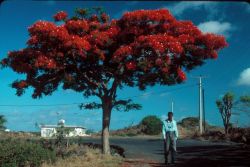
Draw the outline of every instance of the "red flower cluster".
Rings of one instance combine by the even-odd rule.
[[[111,26],[106,32],[105,30],[106,34],[110,37],[108,38],[112,38],[112,39],[116,37],[117,37],[118,34],[120,30],[119,27],[115,26]]]
[[[32,36],[31,37],[27,42],[28,45],[36,45],[38,43],[38,39],[36,35]]]
[[[66,22],[65,26],[68,31],[74,34],[76,34],[86,32],[89,30],[89,25],[87,21],[85,20],[70,20]]]
[[[26,81],[22,80],[21,81],[17,83],[18,88],[22,88],[20,89],[25,88],[28,86],[28,85]]]
[[[135,62],[130,62],[126,63],[126,68],[129,70],[135,70],[136,68],[136,66]]]
[[[95,15],[92,15],[89,19],[89,21],[94,22],[99,22],[99,20],[98,16],[94,14]]]
[[[101,27],[101,23],[97,21],[93,21],[89,23],[89,26],[91,30],[93,30],[97,29]]]
[[[217,35],[209,33],[202,35],[199,36],[198,41],[200,43],[205,45],[207,49],[212,50],[217,50],[221,48],[221,46],[227,46],[227,44],[224,37],[221,35]]]
[[[101,32],[97,30],[95,30],[91,32],[89,38],[88,36],[88,40],[92,43],[91,44],[97,45],[102,48],[103,47],[108,43],[109,39],[110,39],[108,35],[105,31]]]
[[[168,51],[172,52],[174,54],[180,54],[184,51],[183,50],[181,43],[175,38],[171,36],[165,34],[163,35],[156,35],[140,36],[136,42],[138,46],[139,45],[143,47],[150,47],[157,51],[161,53]]]
[[[62,11],[59,12],[53,16],[55,21],[61,21],[66,19],[68,15],[67,14],[66,12]]]
[[[189,36],[196,37],[202,34],[202,32],[190,21],[175,21],[171,23],[169,27],[171,31],[170,34],[174,36],[178,36],[184,34],[188,34]]]
[[[155,62],[155,64],[159,66],[163,64],[161,63],[163,63],[161,58],[157,58]]]
[[[65,47],[68,48],[74,48],[80,50],[84,49],[86,51],[90,50],[91,47],[88,41],[83,38],[82,38],[78,36],[73,35],[69,37],[71,38],[65,43]]]
[[[34,97],[40,96],[45,91],[47,92],[55,90],[42,90],[41,86],[37,86],[32,83],[37,83],[41,84],[40,76],[44,74],[43,82],[47,84],[52,84],[55,88],[59,83],[64,82],[64,88],[70,88],[77,89],[79,92],[90,88],[97,83],[102,82],[103,75],[110,76],[117,76],[122,80],[121,83],[128,83],[128,85],[139,85],[140,88],[159,83],[166,84],[173,84],[186,80],[185,70],[199,65],[208,58],[216,58],[220,49],[224,48],[227,44],[224,37],[212,34],[203,34],[191,21],[178,21],[164,8],[159,10],[139,10],[125,13],[120,20],[110,20],[106,14],[96,15],[84,19],[80,17],[69,20],[66,12],[59,12],[54,17],[56,21],[64,21],[63,25],[59,26],[52,22],[38,21],[29,28],[30,39],[27,41],[28,47],[23,50],[12,52],[4,59],[2,64],[9,66],[16,72],[26,74],[29,78],[28,83],[32,85],[35,89]],[[74,83],[66,83],[64,77],[58,77],[58,80],[50,81],[56,76],[66,75],[61,71],[64,71],[71,76],[69,80],[74,80]],[[75,73],[74,69],[78,69],[83,73],[93,75],[88,83],[85,78]],[[18,87],[23,88],[28,85],[23,81]],[[117,70],[120,70],[125,68],[121,75]],[[40,70],[41,74],[36,72]],[[121,79],[126,78],[126,81]]]
[[[107,14],[103,13],[102,12],[101,17],[102,22],[107,23],[109,20],[109,16]]]
[[[36,66],[34,67],[41,68],[54,69],[58,66],[56,66],[56,62],[52,59],[50,59],[44,55],[40,55],[36,60],[34,65]]]
[[[54,23],[45,21],[39,21],[37,22],[30,27],[29,27],[28,31],[29,31],[31,35],[42,34],[50,33],[51,31],[55,31],[57,27]]]
[[[193,44],[194,42],[194,37],[193,37],[188,34],[183,34],[179,36],[178,39],[181,44]]]
[[[115,51],[113,55],[113,59],[116,61],[118,61],[122,60],[123,57],[127,56],[132,54],[132,47],[130,46],[121,46],[120,48]]]
[[[175,20],[173,16],[172,16],[168,10],[164,9],[161,9],[157,10],[139,10],[132,12],[126,12],[122,17],[120,21],[121,22],[125,25],[128,26],[134,25],[138,25],[142,23],[142,22],[149,21],[153,21],[160,22],[158,21],[165,22],[171,22]]]
[[[54,39],[58,40],[62,42],[68,39],[69,37],[68,31],[62,26],[57,26],[55,30],[50,31],[48,38],[53,40]]]
[[[179,68],[177,70],[177,74],[180,80],[182,81],[186,80],[186,76],[184,72]]]

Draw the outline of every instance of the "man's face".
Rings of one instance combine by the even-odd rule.
[[[168,120],[172,121],[173,116],[174,115],[169,113],[168,116]]]

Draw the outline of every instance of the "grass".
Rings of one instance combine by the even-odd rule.
[[[84,155],[80,156],[71,156],[64,159],[61,158],[57,160],[55,164],[51,164],[45,163],[41,166],[43,167],[120,167],[123,162],[123,158],[118,156],[104,155],[102,154],[100,149],[95,149],[86,147]]]

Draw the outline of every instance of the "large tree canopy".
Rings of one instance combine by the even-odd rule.
[[[99,9],[95,14],[88,15],[86,10],[77,10],[77,15],[68,19],[66,12],[59,12],[54,17],[56,21],[63,21],[64,23],[60,25],[46,21],[38,21],[28,28],[30,38],[27,42],[27,47],[21,50],[9,52],[8,57],[3,59],[2,63],[7,66],[11,67],[15,72],[27,74],[25,80],[15,81],[11,86],[17,89],[17,95],[22,95],[25,88],[34,87],[33,97],[35,98],[51,94],[62,83],[64,89],[72,89],[79,92],[84,92],[85,96],[93,95],[102,96],[108,89],[106,83],[112,80],[117,85],[137,86],[141,89],[145,89],[146,85],[153,85],[157,83],[165,85],[179,83],[187,79],[183,70],[190,70],[203,63],[205,59],[216,58],[219,50],[227,45],[223,36],[212,34],[204,34],[190,21],[178,21],[165,9],[158,10],[140,10],[125,13],[120,19],[109,21],[109,17]],[[110,93],[115,93],[113,89]]]
[[[121,89],[123,86],[136,87],[143,91],[147,86],[152,86],[156,84],[164,85],[168,85],[180,83],[187,79],[184,71],[189,71],[195,67],[203,64],[206,59],[217,59],[218,51],[228,45],[227,44],[224,37],[219,35],[202,33],[191,21],[178,21],[171,15],[167,9],[151,10],[139,10],[125,13],[120,19],[110,21],[108,15],[98,8],[95,10],[91,12],[85,9],[76,9],[76,16],[70,17],[64,11],[57,13],[54,17],[55,21],[59,21],[59,23],[44,21],[38,21],[28,28],[30,38],[27,42],[27,47],[21,50],[9,52],[8,57],[2,60],[3,65],[11,68],[18,73],[26,74],[26,78],[22,80],[17,80],[13,82],[12,87],[17,89],[17,95],[22,95],[28,87],[34,88],[33,94],[33,98],[43,97],[41,95],[51,95],[61,84],[64,89],[71,89],[78,92],[82,92],[85,97],[96,96],[101,99],[101,104],[93,103],[81,106],[88,109],[102,108],[103,112],[103,150],[105,154],[110,152],[108,138],[111,113],[112,109],[122,110],[127,111],[133,109],[140,109],[139,105],[132,103],[132,100],[117,99],[117,89]]]

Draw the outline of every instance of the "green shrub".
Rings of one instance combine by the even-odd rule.
[[[40,144],[38,144],[31,142],[23,140],[4,140],[0,142],[0,166],[3,167],[22,167],[26,166],[35,167],[42,166],[40,165],[44,162],[54,162],[56,158],[55,152],[52,151],[42,147]]]
[[[199,125],[199,118],[195,117],[189,117],[182,119],[178,124],[182,126],[187,128],[191,128],[195,127]]]
[[[160,134],[162,126],[162,121],[156,116],[150,115],[152,116],[148,116],[144,118],[143,119],[140,124],[140,125],[142,128],[142,132],[149,135],[156,135]]]

